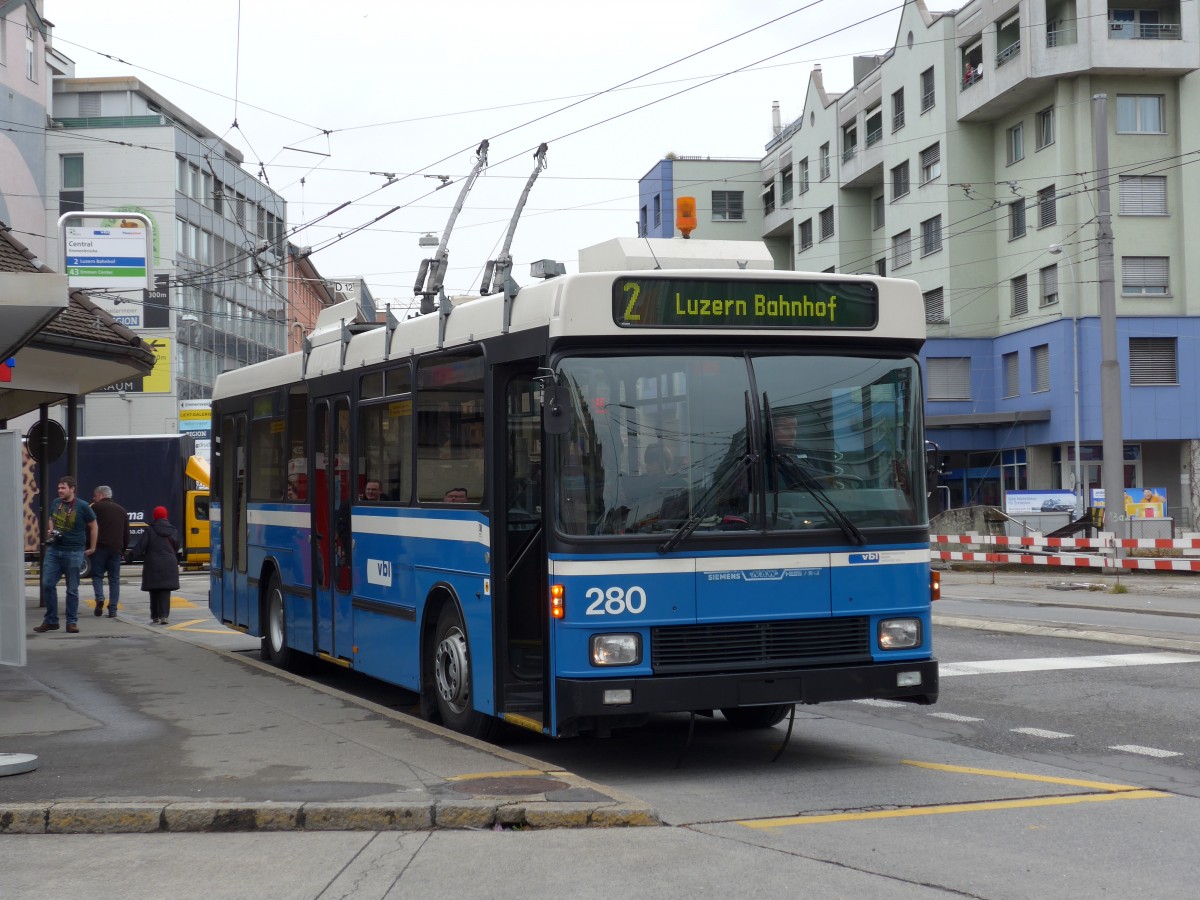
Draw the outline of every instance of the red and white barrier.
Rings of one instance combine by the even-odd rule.
[[[1200,551],[1200,536],[1191,535],[1176,539],[1119,539],[1108,532],[1094,538],[1056,538],[1039,536],[965,535],[934,535],[930,537],[931,559],[936,560],[1018,565],[1184,572],[1200,572],[1200,557],[1193,558],[1187,551]],[[1057,549],[1088,549],[1101,552],[1084,555],[997,552],[989,549],[977,550],[945,550],[940,547],[949,544],[970,547],[1011,547]],[[1186,554],[1181,558],[1117,558],[1116,550],[1148,550],[1181,550]]]

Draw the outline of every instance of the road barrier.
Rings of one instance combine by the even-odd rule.
[[[1116,538],[1112,533],[1101,533],[1097,538],[1058,538],[1038,536],[968,535],[932,535],[930,539],[932,560],[1059,567],[1186,572],[1200,572],[1200,535],[1188,535],[1176,539]],[[1125,555],[1129,551],[1174,551],[1180,555],[1168,558]],[[1011,552],[991,548],[1021,548],[1036,552]],[[1094,552],[1081,554],[1065,554],[1063,550],[1090,550]],[[942,549],[947,545],[956,545],[965,549],[953,550]]]

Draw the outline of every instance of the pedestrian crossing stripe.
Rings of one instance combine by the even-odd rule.
[[[1029,659],[1011,659],[945,663],[939,664],[939,677],[951,677],[965,675],[1004,674],[1061,670],[1191,663],[1200,662],[1200,655],[1164,651],[1159,652]]]

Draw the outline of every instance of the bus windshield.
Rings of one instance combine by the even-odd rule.
[[[669,550],[685,535],[737,531],[829,531],[823,540],[853,544],[863,543],[862,529],[926,525],[919,368],[911,357],[761,353],[748,354],[569,357],[558,368],[574,404],[572,429],[558,441],[553,503],[558,530],[572,536],[652,536]]]

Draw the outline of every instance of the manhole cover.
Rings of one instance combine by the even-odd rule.
[[[488,777],[455,782],[450,785],[455,791],[473,795],[524,795],[546,793],[564,789],[567,785],[555,778],[518,776],[516,777]]]

